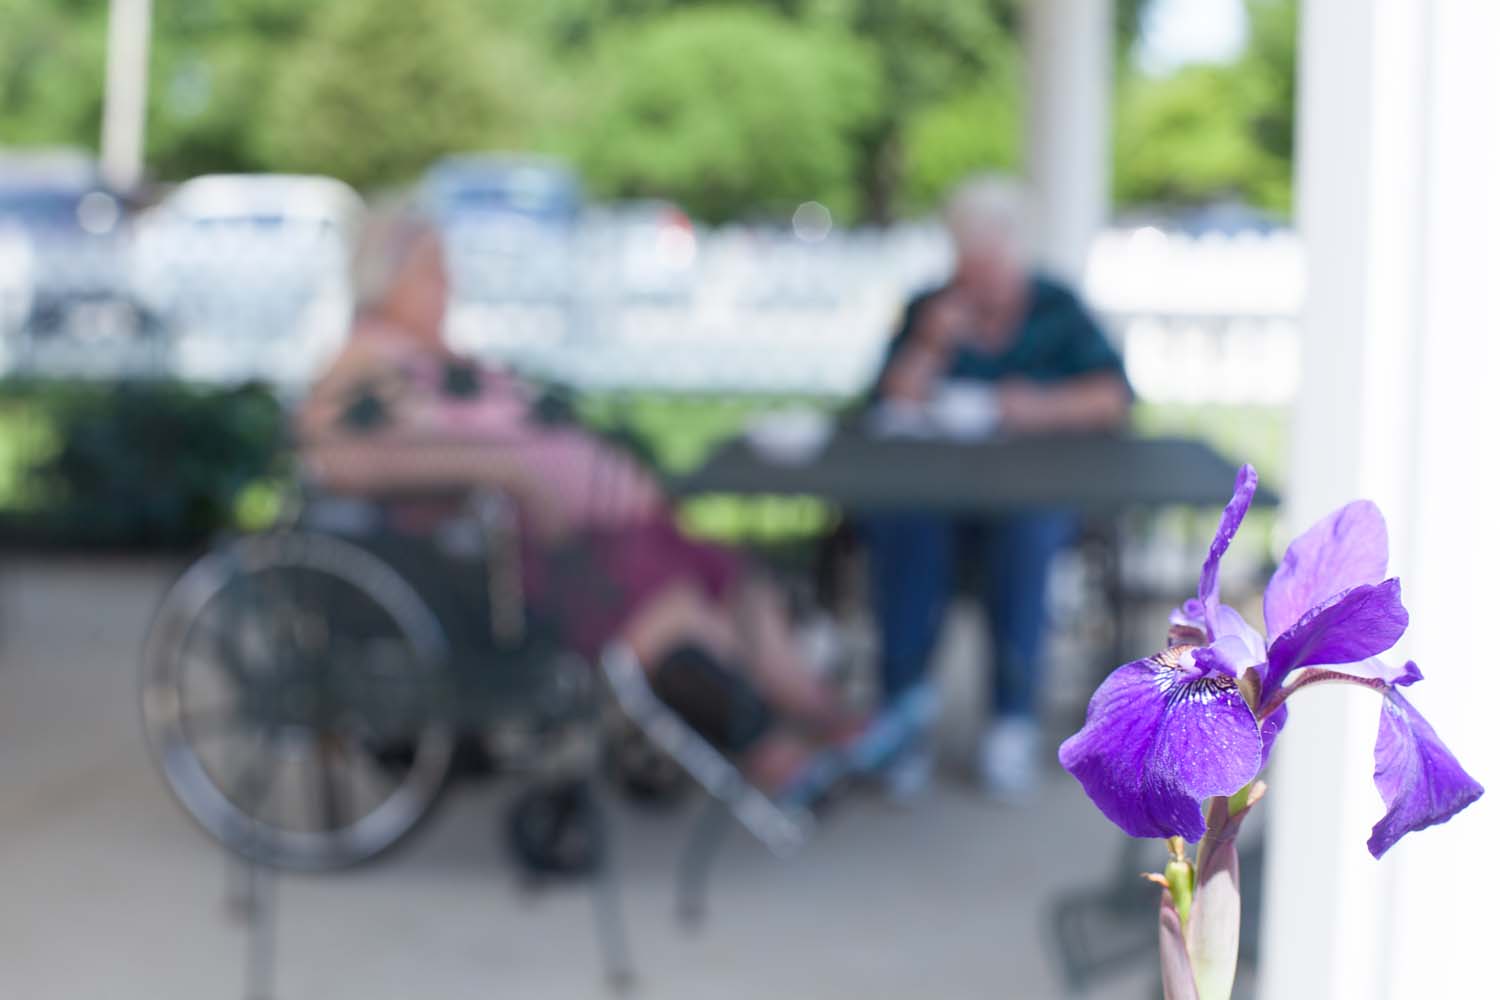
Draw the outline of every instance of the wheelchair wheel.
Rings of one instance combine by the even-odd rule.
[[[436,618],[401,576],[369,552],[331,536],[286,532],[243,539],[203,556],[172,587],[152,624],[143,655],[142,698],[146,733],[160,769],[174,794],[191,815],[222,844],[258,862],[299,870],[333,869],[367,860],[393,846],[427,815],[447,783],[455,739],[444,717],[446,642]]]

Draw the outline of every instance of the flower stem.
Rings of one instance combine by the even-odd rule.
[[[1167,889],[1171,896],[1183,928],[1188,925],[1194,890],[1195,873],[1193,864],[1186,859],[1186,844],[1182,837],[1173,837],[1166,840],[1170,858],[1163,873]]]

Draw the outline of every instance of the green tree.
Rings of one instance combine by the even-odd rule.
[[[1017,89],[991,85],[961,93],[918,112],[906,130],[906,157],[901,204],[906,213],[922,213],[938,205],[951,188],[966,177],[980,171],[1016,172],[1020,169],[1021,109]]]
[[[836,24],[871,46],[877,55],[884,86],[878,110],[856,137],[864,216],[875,222],[889,221],[900,209],[904,180],[914,149],[908,129],[918,116],[958,95],[960,101],[977,90],[989,89],[1007,93],[1019,82],[1019,49],[1016,43],[1016,3],[1012,0],[852,0],[788,0],[811,23]],[[997,125],[1005,120],[997,113]]]
[[[279,169],[328,173],[365,188],[408,181],[439,155],[462,150],[529,147],[538,125],[537,90],[545,85],[545,75],[528,46],[493,33],[465,0],[328,0],[315,16],[306,33],[286,57],[266,97],[266,107],[253,139],[260,160]]]
[[[853,140],[879,106],[879,79],[871,57],[858,42],[829,28],[811,30],[770,12],[733,8],[674,11],[615,27],[595,46],[597,100],[575,136],[577,159],[598,194],[617,196],[661,195],[676,198],[692,213],[716,223],[749,213],[783,210],[806,199],[820,200],[846,219],[853,209],[857,156]]]
[[[1246,0],[1250,25],[1247,51],[1241,62],[1242,70],[1254,77],[1260,99],[1252,123],[1258,144],[1271,155],[1286,163],[1288,185],[1294,148],[1297,92],[1297,47],[1299,12],[1298,0]]]
[[[0,146],[65,145],[96,148],[99,136],[105,49],[105,22],[102,6],[85,0],[0,0]]]
[[[1216,198],[1240,198],[1273,212],[1284,213],[1290,209],[1295,100],[1296,10],[1295,0],[1248,0],[1251,30],[1245,53],[1228,65],[1188,65],[1161,79],[1128,74],[1118,90],[1115,142],[1115,195],[1121,204],[1199,203]]]
[[[254,134],[263,110],[265,93],[283,69],[285,56],[302,37],[316,8],[298,0],[154,0],[147,154],[153,171],[160,179],[177,180],[201,173],[260,169],[265,166],[256,149]]]

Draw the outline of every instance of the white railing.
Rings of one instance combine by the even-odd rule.
[[[453,302],[450,336],[458,348],[586,388],[849,396],[862,390],[874,373],[903,303],[916,290],[939,282],[950,264],[950,250],[940,229],[915,225],[885,230],[836,231],[819,243],[801,242],[788,233],[730,227],[700,232],[690,267],[656,282],[612,258],[609,241],[579,238],[566,261],[567,281],[548,280],[529,290],[512,281],[490,284]],[[1122,346],[1131,379],[1142,399],[1280,403],[1296,392],[1300,304],[1304,283],[1300,245],[1287,233],[1192,237],[1145,228],[1102,232],[1092,250],[1082,291]],[[327,247],[253,248],[265,266],[248,259],[246,247],[203,245],[175,250],[175,260],[193,262],[192,274],[173,284],[160,247],[141,251],[126,269],[164,322],[111,337],[104,331],[55,330],[44,336],[21,331],[16,317],[0,311],[11,327],[0,341],[0,370],[85,374],[153,372],[216,380],[264,377],[295,391],[334,350],[349,316],[347,291]],[[462,246],[455,269],[467,276],[505,265]],[[23,302],[29,294],[11,274],[11,299]]]

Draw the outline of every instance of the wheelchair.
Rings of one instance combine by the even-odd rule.
[[[269,870],[328,871],[370,862],[407,839],[434,810],[458,769],[480,747],[485,768],[526,782],[501,826],[510,852],[529,875],[588,874],[594,878],[597,931],[608,978],[619,985],[631,976],[604,808],[604,785],[611,780],[635,800],[673,801],[692,783],[708,794],[678,862],[678,918],[693,924],[703,913],[708,867],[736,822],[778,857],[800,849],[813,829],[810,805],[865,762],[839,754],[820,761],[792,799],[774,801],[755,788],[721,748],[661,698],[627,645],[611,642],[592,663],[569,645],[559,612],[530,607],[523,591],[523,546],[514,507],[498,495],[387,496],[371,500],[303,491],[282,522],[269,531],[225,540],[194,561],[170,587],[147,633],[140,686],[145,733],[158,768],[176,799],[207,833],[246,864],[252,952],[249,996],[269,995],[269,920],[253,889]],[[614,597],[583,543],[545,553],[575,610]],[[872,727],[873,753],[903,737],[926,708],[889,733]]]
[[[187,812],[222,845],[258,864],[299,871],[331,870],[371,860],[406,839],[435,808],[466,748],[483,747],[487,766],[528,775],[539,789],[523,795],[510,824],[520,860],[537,872],[585,867],[592,849],[562,851],[578,832],[554,816],[540,826],[529,818],[576,798],[575,788],[593,765],[586,748],[600,720],[595,672],[542,621],[528,619],[520,594],[520,557],[503,502],[454,496],[358,499],[310,494],[283,526],[216,546],[191,565],[169,590],[149,630],[142,662],[141,698],[147,738],[166,783]],[[636,766],[663,769],[655,758]]]

